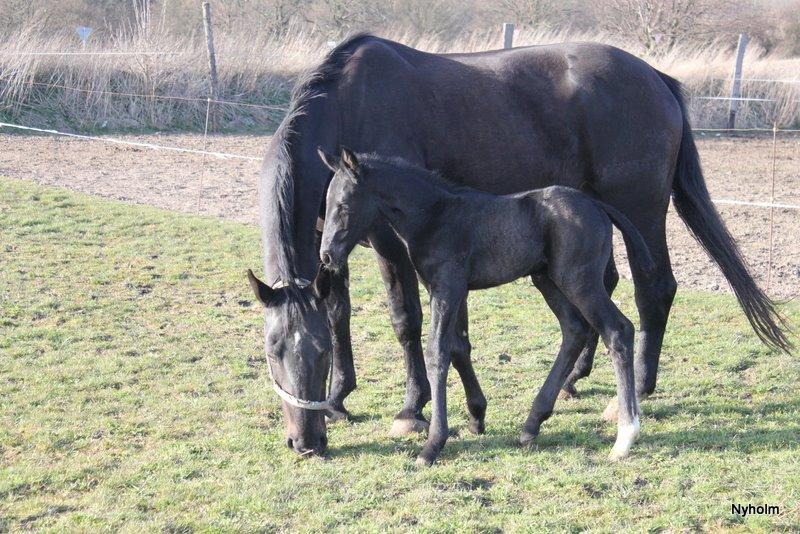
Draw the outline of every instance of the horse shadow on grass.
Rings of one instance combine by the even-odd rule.
[[[671,404],[645,407],[641,434],[633,450],[634,456],[655,453],[673,455],[686,451],[708,452],[725,451],[747,455],[767,451],[800,449],[797,437],[800,433],[800,425],[787,421],[796,419],[792,414],[800,413],[800,399],[783,403],[768,403],[756,406],[700,404],[678,401]],[[615,425],[602,421],[598,412],[596,420],[583,422],[574,430],[549,430],[546,422],[532,446],[524,448],[517,442],[522,425],[516,430],[507,425],[500,429],[491,429],[491,420],[487,421],[487,433],[481,436],[470,435],[465,425],[454,425],[448,442],[442,454],[443,459],[452,459],[464,454],[477,453],[490,457],[518,450],[531,454],[557,448],[580,448],[588,452],[600,453],[610,451],[615,435]],[[332,447],[328,454],[330,458],[372,455],[384,456],[405,453],[411,458],[418,453],[424,442],[424,437],[412,438],[391,438],[386,435],[376,435],[375,439],[362,443]],[[713,419],[713,423],[703,427],[671,430],[651,430],[648,421],[661,422],[676,417],[686,417],[695,421],[699,418]],[[774,428],[774,421],[770,421],[769,414],[777,414],[788,423],[782,428]],[[565,411],[559,415],[565,417],[570,415]],[[720,423],[720,418],[726,419],[727,423]],[[599,393],[607,394],[606,390],[598,390]],[[581,409],[576,412],[591,411]]]

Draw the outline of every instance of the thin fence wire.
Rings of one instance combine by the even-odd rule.
[[[753,128],[693,128],[692,131],[695,132],[768,132],[772,133],[774,129],[770,128],[761,128],[755,127]],[[800,133],[800,129],[778,129],[778,133]]]
[[[735,101],[742,101],[765,102],[775,102],[776,100],[772,99],[753,97],[736,97],[714,96],[691,96],[690,98],[694,99],[705,100],[712,100]]]
[[[771,83],[794,84],[800,84],[800,79],[777,79],[755,78],[742,78],[740,81],[743,83]],[[733,78],[723,78],[713,77],[709,79],[716,81],[720,81],[731,82]]]
[[[769,243],[768,268],[766,286],[766,291],[770,291],[772,270],[773,250],[774,214],[775,208],[771,206],[769,209],[770,211],[769,232]],[[775,195],[776,154],[777,148],[777,135],[778,129],[776,123],[773,127],[772,157],[771,188],[771,203],[774,203]]]
[[[103,142],[150,149],[211,156],[221,159],[237,159],[257,161],[261,161],[262,157],[257,157],[238,154],[193,149],[124,140],[111,137],[103,137],[93,136],[63,132],[51,129],[45,129],[26,126],[3,122],[0,122],[0,128],[4,127],[26,131],[30,131],[87,140]]]
[[[134,98],[183,101],[192,102],[207,102],[207,98],[152,94],[121,92],[80,88],[57,84],[38,82],[30,82],[27,84],[32,85],[65,90],[82,93]],[[216,104],[247,107],[280,111],[288,111],[288,106],[259,104],[216,99],[212,99],[211,103]]]
[[[123,52],[105,51],[93,52],[89,51],[73,52],[30,52],[22,51],[20,52],[0,52],[0,57],[5,56],[144,56],[165,56],[170,55],[175,56],[184,54],[184,52],[148,52],[144,51],[138,52]]]
[[[211,113],[211,99],[208,97],[207,102],[205,117],[203,139],[203,150],[204,152],[202,156],[201,166],[202,168],[199,183],[197,203],[197,211],[199,212],[201,207],[203,191],[205,170],[206,169],[207,149],[207,141],[209,125],[209,121]]]
[[[163,150],[200,155],[204,157],[209,156],[224,159],[238,159],[262,162],[262,157],[249,156],[245,155],[205,150],[207,143],[208,129],[211,99],[207,99],[206,119],[204,131],[204,150],[193,149],[124,140],[111,137],[102,137],[68,133],[55,130],[38,128],[8,123],[0,122],[0,128],[5,127],[15,129],[88,140],[131,146],[156,150]],[[800,210],[800,205],[781,203],[774,203],[774,192],[772,202],[748,201],[733,199],[711,199],[715,204],[724,205],[734,205],[791,210]],[[758,131],[774,131],[771,129],[758,129]],[[787,131],[778,129],[774,132]]]

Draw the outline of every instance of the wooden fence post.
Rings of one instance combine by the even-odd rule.
[[[204,27],[207,44],[207,50],[209,62],[211,86],[210,87],[210,96],[211,100],[217,100],[219,96],[218,87],[218,81],[216,60],[212,26],[211,7],[209,2],[203,2],[202,6]],[[211,113],[212,117],[211,123],[214,124],[213,113]]]
[[[503,29],[504,49],[510,49],[513,47],[514,25],[513,23],[503,23]]]
[[[735,129],[736,114],[739,106],[739,100],[741,97],[741,89],[742,67],[746,47],[749,41],[749,36],[746,34],[740,34],[739,36],[736,54],[736,59],[733,74],[733,79],[731,87],[731,99],[729,102],[729,115],[727,129]]]

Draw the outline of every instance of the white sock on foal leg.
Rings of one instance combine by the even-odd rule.
[[[639,417],[635,416],[630,424],[619,424],[616,441],[609,456],[609,460],[617,461],[627,457],[631,447],[639,433],[640,427]]]

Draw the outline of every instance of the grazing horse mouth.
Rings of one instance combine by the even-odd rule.
[[[299,449],[295,447],[295,441],[292,437],[287,438],[286,443],[287,447],[303,458],[317,457],[324,456],[327,449],[328,442],[327,437],[323,435],[320,438],[320,442],[319,447],[305,448]]]

